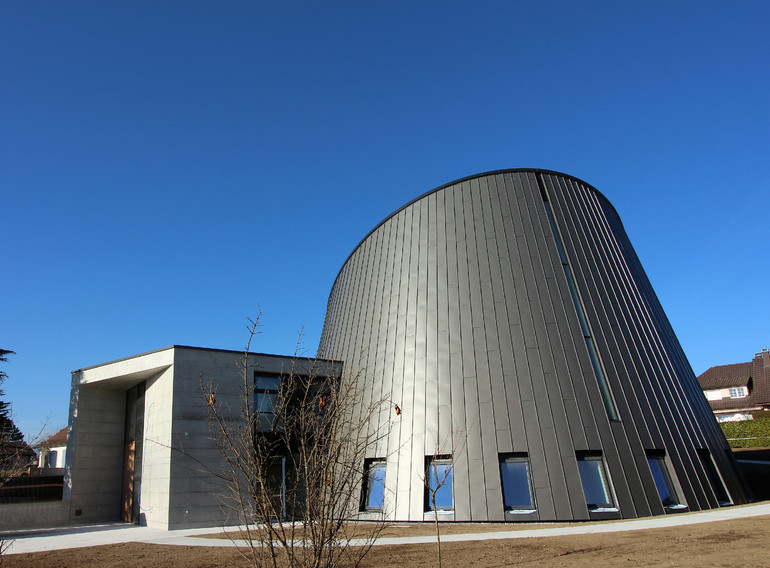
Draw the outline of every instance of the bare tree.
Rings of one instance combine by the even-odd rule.
[[[228,488],[221,498],[223,503],[243,525],[242,536],[248,545],[243,552],[255,566],[318,568],[338,566],[342,563],[358,566],[384,526],[384,514],[375,522],[357,523],[365,459],[387,432],[377,426],[376,417],[382,406],[382,400],[364,406],[360,377],[340,374],[340,365],[323,361],[294,358],[291,368],[279,377],[261,377],[256,370],[249,348],[259,325],[259,317],[249,321],[249,339],[240,365],[241,383],[237,408],[217,399],[217,384],[208,384],[203,387],[209,410],[210,432],[223,457],[224,468],[222,475]]]
[[[423,480],[426,489],[429,505],[434,514],[434,520],[437,543],[437,567],[441,568],[442,563],[439,510],[453,510],[453,485],[452,481],[453,475],[454,461],[459,453],[463,451],[466,442],[465,429],[454,429],[454,436],[450,438],[451,444],[441,444],[437,436],[432,456],[426,460],[425,469]]]

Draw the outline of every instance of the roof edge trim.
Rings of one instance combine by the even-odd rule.
[[[243,354],[245,350],[237,350],[178,345],[172,345],[109,361],[85,367],[71,371],[72,374],[97,368],[112,364],[121,362],[152,354],[172,349],[179,349],[203,351],[208,351],[224,353],[234,353]],[[284,355],[249,351],[250,355],[254,356],[275,357],[285,359],[308,360],[316,360],[330,363],[343,364],[343,361],[334,360],[316,357],[303,357],[291,355]]]
[[[458,184],[472,179],[510,173],[536,173],[556,175],[572,179],[584,185],[594,192],[610,206],[617,215],[617,212],[608,198],[592,185],[575,176],[554,170],[538,168],[508,168],[488,171],[463,177],[436,187],[416,197],[385,217],[366,234],[353,249],[340,267],[330,290],[329,299],[331,299],[331,293],[336,285],[342,271],[351,258],[366,240],[385,223],[400,212],[433,193],[440,191],[450,186]],[[327,301],[327,311],[328,309],[328,299]]]

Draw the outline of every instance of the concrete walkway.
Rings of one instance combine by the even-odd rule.
[[[227,539],[210,539],[194,538],[199,535],[216,533],[219,529],[210,528],[169,531],[119,523],[40,530],[0,533],[0,539],[14,540],[6,554],[15,554],[133,542],[170,545],[231,547],[244,544],[243,540],[234,542]],[[710,511],[663,516],[624,521],[591,523],[572,526],[524,529],[463,534],[441,535],[442,542],[448,542],[539,537],[614,532],[670,527],[751,517],[770,514],[770,501],[759,504],[736,507],[728,507]],[[419,544],[435,542],[435,535],[379,538],[375,545]]]

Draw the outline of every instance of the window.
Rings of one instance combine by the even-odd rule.
[[[601,454],[595,453],[582,453],[577,455],[577,462],[586,501],[588,508],[593,511],[616,510],[605,467]]]
[[[280,377],[255,374],[254,381],[255,385],[254,390],[254,411],[256,418],[257,426],[257,430],[261,432],[273,431],[275,427],[275,410],[278,406],[279,390],[281,385],[281,381]]]
[[[512,454],[500,457],[500,468],[503,496],[504,510],[509,513],[529,513],[535,510],[530,477],[528,458],[526,454]]]
[[[742,398],[747,396],[746,388],[744,387],[737,387],[735,388],[730,388],[729,391],[729,397],[732,398]]]
[[[451,457],[448,456],[426,457],[426,470],[425,474],[428,481],[426,485],[426,511],[453,511],[453,489],[452,485],[453,477]]]
[[[365,473],[362,504],[362,510],[371,511],[382,511],[383,507],[384,498],[386,463],[384,459],[374,459],[365,461]]]
[[[552,232],[565,275],[566,280],[582,331],[591,363],[604,405],[610,420],[619,420],[617,410],[595,346],[586,316],[584,307],[575,283],[554,218],[552,210],[540,178],[538,177],[541,192],[550,228]]]
[[[709,450],[705,449],[698,449],[697,452],[711,484],[712,489],[718,502],[722,506],[733,504],[732,500],[727,492],[721,477],[715,466]]]
[[[678,508],[683,508],[678,498],[666,465],[665,456],[665,452],[661,450],[651,450],[647,452],[647,460],[659,495],[664,507],[673,509]]]

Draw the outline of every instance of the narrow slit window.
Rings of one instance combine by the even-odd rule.
[[[571,297],[575,308],[588,352],[590,360],[605,408],[610,420],[618,420],[618,413],[598,355],[585,312],[584,306],[577,289],[554,218],[553,214],[542,180],[538,177],[539,184],[550,229],[554,238]]]

